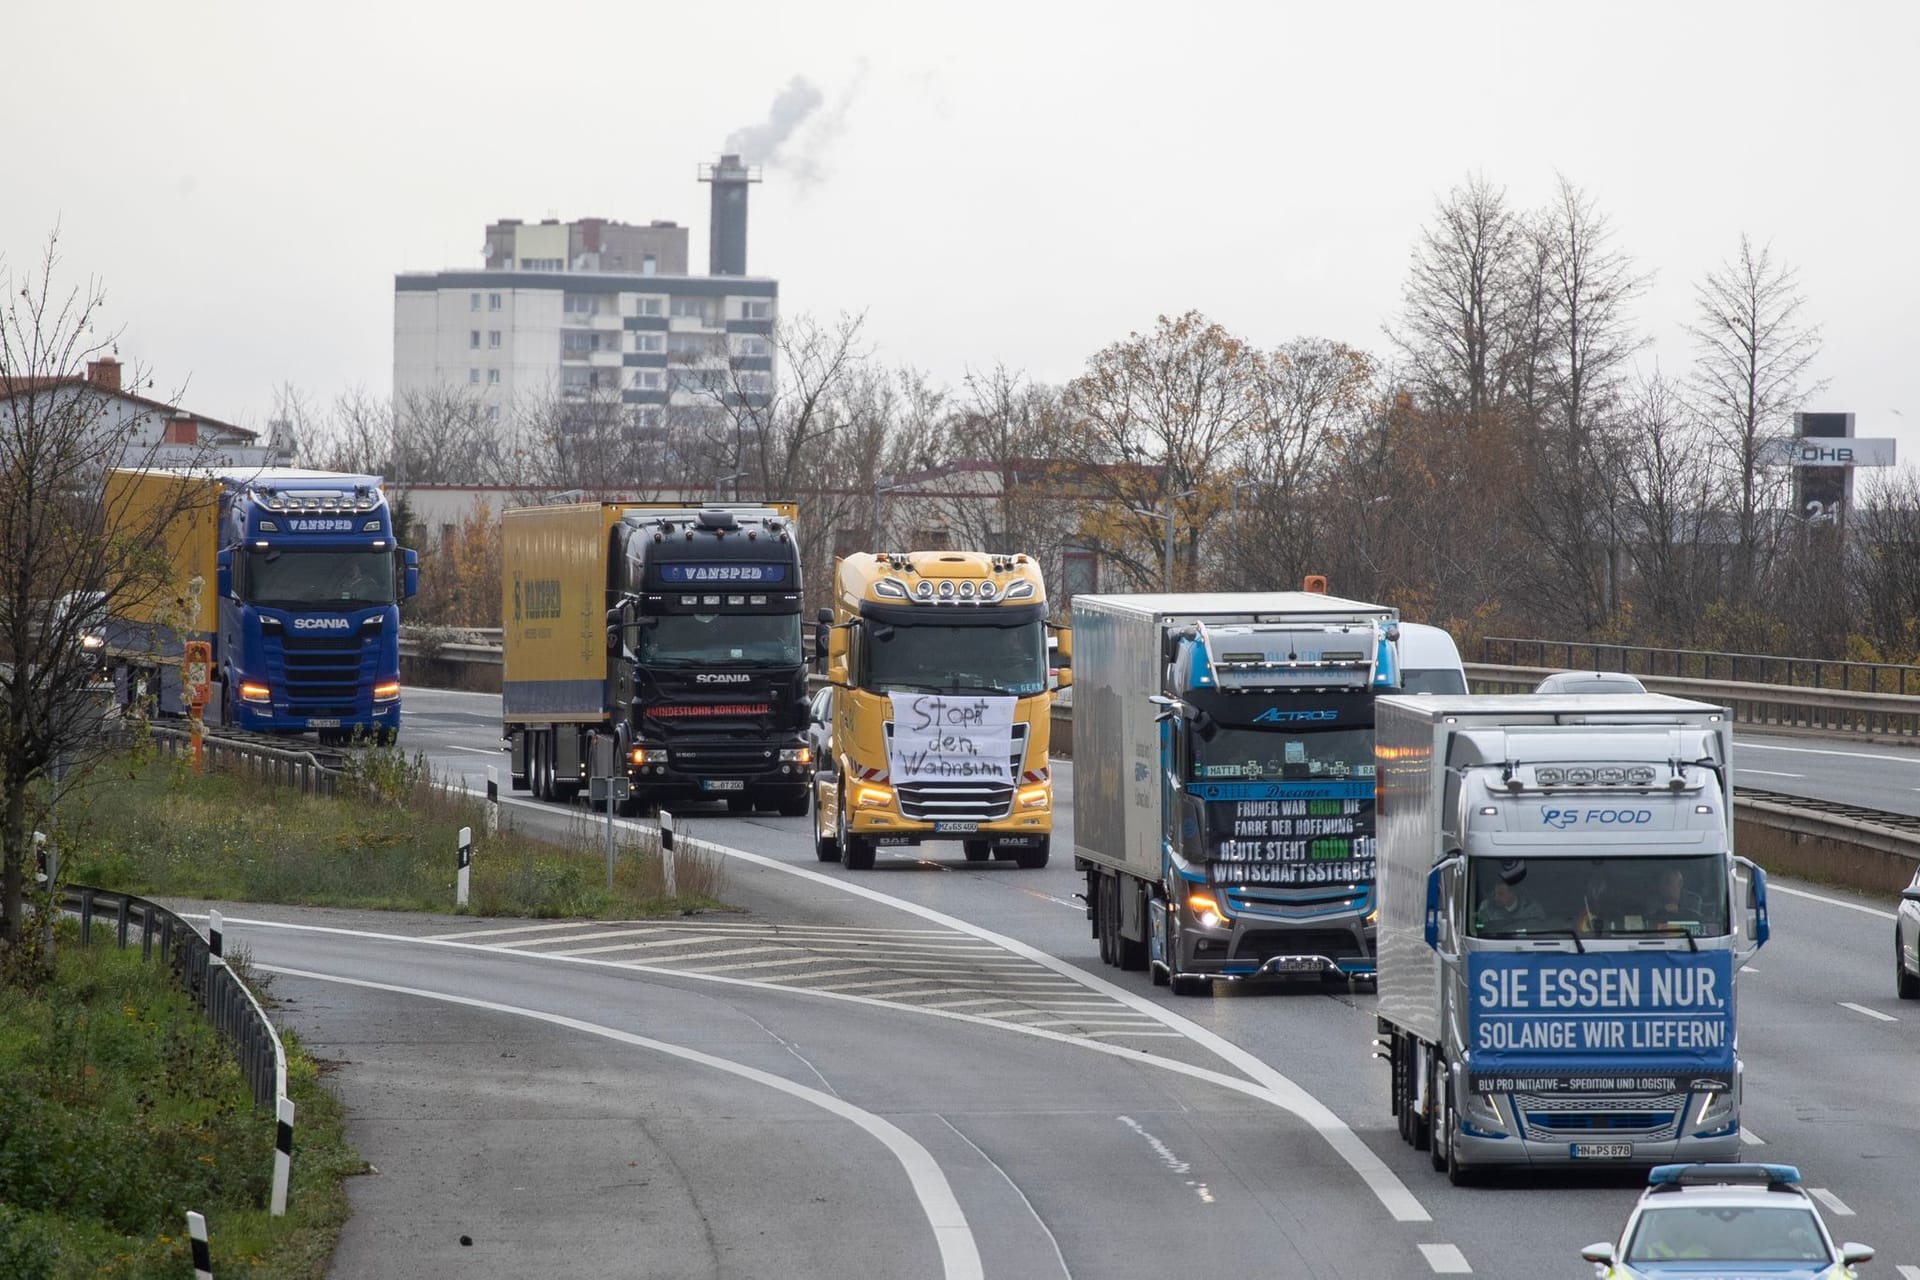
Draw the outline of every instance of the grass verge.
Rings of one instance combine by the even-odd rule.
[[[81,1277],[192,1277],[184,1214],[191,1209],[207,1216],[215,1273],[223,1277],[321,1277],[348,1211],[342,1179],[365,1167],[345,1140],[341,1107],[291,1035],[284,1035],[289,1061],[289,1090],[299,1110],[287,1216],[274,1220],[268,1212],[275,1119],[257,1107],[231,1053],[163,966],[108,944],[80,947],[73,922],[60,924],[50,978],[32,988],[0,984],[0,1203],[0,1275],[13,1280],[66,1280]]]
[[[640,918],[722,906],[719,862],[681,852],[675,859],[677,895],[665,895],[657,840],[625,841],[617,845],[613,886],[607,887],[604,849],[596,826],[582,814],[566,843],[551,843],[511,829],[485,834],[485,802],[430,778],[423,764],[388,750],[360,755],[337,797],[313,796],[237,774],[193,774],[183,760],[134,753],[106,765],[89,784],[82,817],[62,815],[63,879],[137,894],[272,903],[424,911],[454,911],[457,831],[464,826],[474,830],[469,913],[484,916]]]

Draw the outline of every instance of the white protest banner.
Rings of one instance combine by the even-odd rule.
[[[963,781],[1013,784],[1013,712],[1018,699],[1010,696],[891,693],[893,727],[887,764],[893,785],[932,781]]]

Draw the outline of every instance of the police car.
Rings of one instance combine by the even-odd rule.
[[[1835,1245],[1793,1166],[1778,1164],[1698,1163],[1657,1166],[1650,1172],[1648,1184],[1617,1245],[1601,1242],[1581,1251],[1603,1280],[1840,1280],[1857,1275],[1854,1268],[1874,1257],[1872,1248],[1854,1243]]]

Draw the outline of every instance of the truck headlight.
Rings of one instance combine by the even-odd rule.
[[[1210,894],[1202,892],[1189,893],[1187,904],[1200,927],[1210,929],[1222,927],[1226,922],[1216,899]]]
[[[893,794],[890,788],[871,785],[861,785],[855,789],[855,798],[856,808],[875,808],[890,807],[893,802]]]
[[[1737,1093],[1730,1089],[1707,1091],[1701,1097],[1693,1127],[1696,1131],[1709,1132],[1726,1127],[1731,1121],[1737,1106]]]
[[[269,687],[264,684],[243,681],[239,686],[239,693],[242,700],[251,703],[267,703],[271,701],[271,692]]]
[[[376,683],[373,689],[373,700],[378,701],[390,701],[398,699],[401,694],[401,683],[397,681]]]
[[[1018,795],[1018,803],[1020,808],[1043,809],[1050,806],[1050,785],[1044,783],[1020,788]]]
[[[1460,1098],[1460,1109],[1463,1119],[1468,1126],[1484,1135],[1494,1136],[1506,1134],[1507,1128],[1506,1123],[1492,1095],[1469,1091]]]
[[[641,766],[649,764],[664,764],[668,759],[668,750],[662,747],[633,746],[629,752],[629,763],[636,766]]]
[[[810,747],[803,746],[796,748],[785,748],[780,751],[779,758],[784,763],[811,764],[813,759]]]

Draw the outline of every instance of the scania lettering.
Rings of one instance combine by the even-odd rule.
[[[344,741],[358,734],[391,739],[400,722],[399,601],[415,593],[418,572],[415,552],[399,548],[382,482],[376,476],[271,468],[221,471],[113,471],[106,486],[109,518],[159,510],[169,513],[168,549],[180,599],[143,601],[118,622],[110,657],[120,698],[157,695],[160,711],[182,714],[178,655],[185,640],[206,640],[214,647],[209,720],[254,732],[293,733],[314,729],[323,740]]]
[[[800,560],[792,504],[721,504],[699,509],[660,504],[590,503],[509,510],[503,517],[503,733],[511,753],[511,784],[545,799],[570,800],[597,776],[624,776],[629,781],[628,812],[657,803],[715,799],[738,811],[768,807],[793,816],[806,812],[812,753],[805,740],[806,671],[802,646]]]
[[[1071,643],[1068,633],[1050,626],[1040,566],[1027,556],[958,551],[851,555],[837,562],[833,609],[821,611],[817,654],[832,689],[831,759],[822,761],[814,788],[816,853],[824,861],[842,860],[851,870],[871,869],[879,847],[959,842],[968,861],[1008,858],[1024,869],[1044,867],[1049,860],[1053,822],[1050,741],[1049,643],[1053,644],[1060,684],[1070,683]]]
[[[1146,968],[1181,995],[1210,993],[1213,979],[1245,979],[1265,975],[1367,977],[1373,973],[1374,849],[1373,702],[1398,686],[1398,614],[1393,608],[1308,591],[1214,595],[1076,596],[1073,606],[1079,668],[1074,697],[1076,866],[1086,874],[1088,911],[1103,960],[1127,969]]]
[[[1376,708],[1380,825],[1379,1030],[1392,1067],[1390,1096],[1401,1134],[1455,1180],[1503,1168],[1604,1161],[1724,1160],[1738,1156],[1742,1073],[1737,1049],[1735,973],[1767,936],[1764,874],[1732,853],[1730,719],[1722,708],[1660,696],[1535,694],[1518,697],[1387,697]]]

